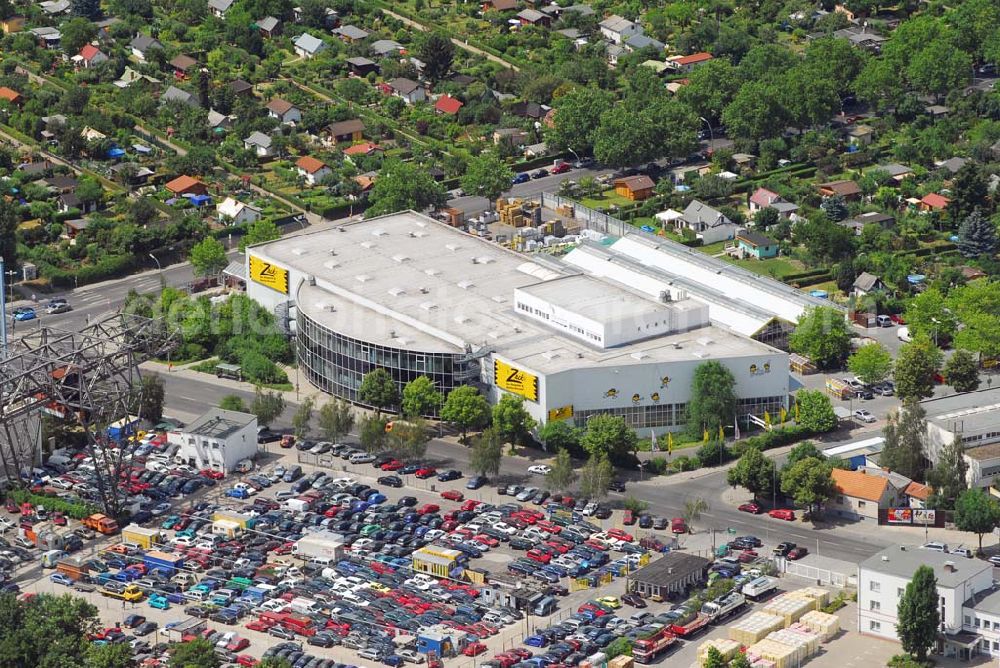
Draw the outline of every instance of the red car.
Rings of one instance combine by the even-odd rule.
[[[464,498],[464,494],[457,490],[447,490],[442,492],[441,493],[441,497],[448,500],[455,501],[462,501]]]
[[[756,503],[751,502],[749,503],[745,503],[738,506],[738,510],[742,512],[747,512],[753,514],[759,514],[763,512],[762,508]]]
[[[587,539],[583,544],[587,546],[602,552],[606,552],[609,549],[607,545],[603,543],[593,539]]]
[[[415,476],[420,479],[426,479],[434,476],[438,473],[434,467],[424,467],[419,469],[415,472]]]
[[[795,519],[794,511],[789,509],[771,509],[768,513],[771,517],[788,521],[794,521]]]
[[[393,459],[388,462],[383,463],[380,468],[384,471],[396,471],[403,468],[404,464],[400,461],[396,459]]]
[[[536,548],[536,549],[527,550],[526,557],[540,563],[544,564],[548,564],[551,560],[551,555]]]
[[[673,518],[671,521],[671,531],[676,534],[681,534],[688,533],[689,529],[684,519],[682,518]]]
[[[607,531],[608,535],[617,539],[628,542],[632,542],[634,540],[634,536],[620,529],[616,528],[612,528]]]
[[[522,647],[515,647],[508,651],[522,661],[530,658],[534,655],[532,651]]]
[[[796,547],[790,550],[786,558],[790,560],[797,560],[801,559],[806,556],[808,552],[807,548],[803,547]]]
[[[478,506],[482,504],[482,502],[473,499],[469,499],[464,501],[460,508],[461,511],[473,511]]]
[[[250,655],[244,654],[236,657],[236,663],[240,666],[248,668],[252,668],[258,664],[258,660]]]
[[[496,548],[499,544],[499,540],[491,536],[484,534],[479,534],[472,539],[478,542],[482,543],[492,548]]]
[[[203,469],[198,473],[204,477],[215,480],[219,480],[223,479],[225,475],[223,472],[210,469]]]
[[[546,520],[539,520],[537,523],[537,527],[542,530],[550,534],[558,534],[562,529],[562,527]]]
[[[499,664],[501,668],[509,668],[514,664],[519,662],[519,660],[515,655],[508,653],[498,654],[494,656],[493,661]]]
[[[250,643],[246,638],[236,638],[232,641],[226,645],[226,649],[233,652],[237,652],[242,650],[248,647]]]
[[[12,499],[8,499],[5,503],[5,508],[8,513],[15,514],[20,514],[20,509],[16,502]]]
[[[423,515],[432,514],[437,512],[440,510],[440,506],[436,504],[426,504],[416,511],[418,514]]]
[[[756,551],[752,550],[745,550],[736,557],[742,563],[749,563],[753,561],[760,556]]]
[[[560,174],[568,172],[571,170],[571,165],[566,162],[562,162],[555,166],[549,170],[550,174]]]
[[[484,643],[476,641],[468,644],[462,651],[462,654],[466,656],[473,657],[486,652],[487,648]]]
[[[633,526],[636,522],[636,517],[632,510],[625,510],[624,513],[623,524],[629,526]]]
[[[892,322],[898,325],[905,325],[906,322],[903,316],[898,314],[889,315]]]

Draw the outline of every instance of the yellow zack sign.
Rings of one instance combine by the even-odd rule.
[[[288,270],[251,255],[249,259],[250,275],[251,280],[265,286],[284,294],[288,294],[289,290]]]
[[[538,384],[536,376],[506,364],[498,359],[495,363],[495,385],[499,388],[521,396],[533,401],[538,401]]]

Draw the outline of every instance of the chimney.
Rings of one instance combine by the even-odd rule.
[[[944,570],[947,572],[953,573],[957,570],[954,561],[947,561],[944,565]]]

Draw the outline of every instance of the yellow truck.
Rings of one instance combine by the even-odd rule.
[[[130,602],[137,602],[142,600],[144,596],[143,592],[138,586],[134,585],[121,586],[120,583],[108,582],[100,590],[101,595],[106,597],[118,599]]]
[[[162,541],[162,531],[155,529],[148,529],[131,523],[122,530],[122,541],[134,543],[145,550],[149,550],[155,545]]]

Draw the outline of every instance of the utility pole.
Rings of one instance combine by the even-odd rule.
[[[7,348],[8,342],[7,328],[6,293],[6,277],[4,260],[0,256],[0,358],[6,359],[8,352]]]

